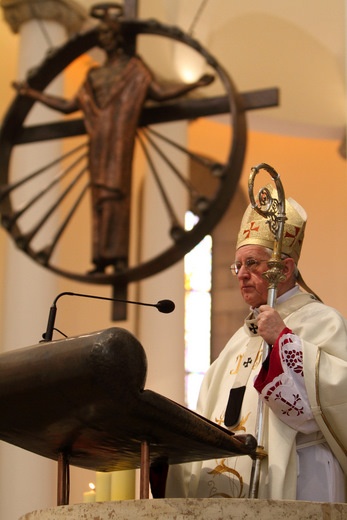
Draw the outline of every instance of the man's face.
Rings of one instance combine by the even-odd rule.
[[[240,248],[236,251],[235,262],[240,262],[241,266],[237,276],[242,297],[247,304],[254,308],[267,303],[268,293],[268,281],[261,275],[268,270],[268,262],[271,256],[265,248],[261,246],[252,245],[248,245]],[[250,270],[245,267],[245,263],[251,260],[255,260],[258,264],[255,263]]]

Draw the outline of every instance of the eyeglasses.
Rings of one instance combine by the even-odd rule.
[[[265,260],[258,260],[251,258],[247,258],[249,259],[246,259],[244,263],[243,263],[239,261],[233,263],[230,267],[230,269],[233,275],[236,276],[238,275],[240,271],[242,266],[244,266],[247,271],[251,273],[252,273],[256,272],[260,264],[265,262],[269,262],[269,259]]]

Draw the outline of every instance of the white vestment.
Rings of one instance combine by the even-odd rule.
[[[261,395],[267,404],[265,415],[264,449],[268,455],[262,462],[258,498],[315,500],[336,502],[345,500],[345,475],[347,471],[347,322],[336,310],[317,301],[310,295],[295,289],[278,299],[276,308],[287,326],[286,333],[276,342],[269,358],[272,367],[276,356],[279,373],[272,379],[267,380],[268,375],[263,367],[261,371],[264,380],[261,386]],[[239,421],[233,430],[237,434],[247,433],[255,435],[258,399],[254,384],[262,365],[262,338],[258,336],[255,320],[246,320],[244,324],[229,341],[217,360],[212,364],[205,377],[200,392],[197,412],[223,427],[230,390],[236,384],[246,366],[252,367],[247,380]],[[169,471],[166,490],[166,497],[235,497],[247,498],[252,462],[248,455],[172,466]]]

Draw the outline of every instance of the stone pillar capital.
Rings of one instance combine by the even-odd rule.
[[[85,8],[77,2],[73,0],[0,0],[0,4],[4,12],[4,18],[14,33],[18,33],[22,24],[30,20],[35,19],[54,21],[59,23],[66,28],[69,35],[73,34],[79,31],[87,19],[88,14]]]

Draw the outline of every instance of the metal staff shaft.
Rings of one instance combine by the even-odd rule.
[[[269,281],[268,291],[267,304],[273,308],[275,307],[278,283],[283,280],[283,264],[281,259],[284,225],[286,219],[285,206],[285,196],[283,187],[278,173],[270,166],[265,163],[262,163],[251,169],[248,186],[250,199],[252,208],[265,218],[274,236],[273,255],[268,263],[269,269],[262,275]],[[249,498],[257,498],[259,489],[261,462],[267,455],[264,449],[264,423],[266,407],[263,401],[259,397],[255,434],[258,446],[253,460],[249,492]],[[263,169],[266,170],[271,176],[276,186],[278,199],[274,199],[268,187],[263,187],[258,194],[258,204],[255,200],[254,195],[254,183],[256,175]],[[270,346],[263,340],[263,349],[262,360],[265,361],[270,352]]]

